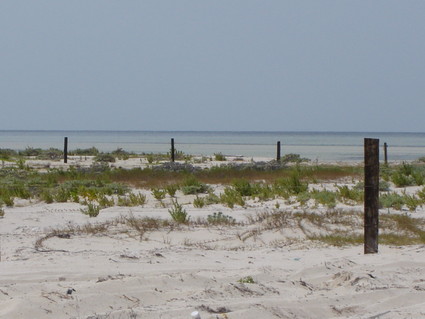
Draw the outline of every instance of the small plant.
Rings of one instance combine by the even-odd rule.
[[[197,208],[201,208],[205,206],[205,201],[204,199],[197,196],[196,197],[193,202],[193,206]]]
[[[168,185],[167,185],[165,189],[166,189],[167,193],[172,197],[174,197],[179,187],[177,184],[170,184]]]
[[[360,203],[363,202],[364,198],[364,194],[363,190],[359,189],[353,188],[350,189],[348,186],[344,185],[345,186],[337,186],[338,190],[338,196],[342,199],[352,201],[356,203]]]
[[[220,203],[220,199],[217,195],[212,192],[210,192],[204,199],[205,205],[211,205]]]
[[[174,221],[180,224],[186,224],[188,223],[190,218],[185,210],[182,205],[177,202],[177,200],[175,201],[173,201],[173,207],[168,210],[168,211],[170,215]]]
[[[154,187],[151,191],[151,192],[155,199],[159,200],[160,201],[165,198],[166,194],[167,191],[163,189],[155,188]]]
[[[111,154],[119,159],[126,160],[130,157],[130,153],[129,153],[121,148],[117,148],[117,149],[111,152]]]
[[[245,276],[247,277],[244,277],[238,280],[239,283],[249,284],[253,284],[255,283],[254,279],[250,276]]]
[[[226,157],[221,153],[215,153],[214,156],[215,161],[226,161]]]
[[[69,190],[64,187],[59,187],[55,195],[54,196],[54,200],[57,202],[61,203],[66,202],[70,199],[71,195]]]
[[[221,212],[216,213],[216,212],[212,214],[214,215],[208,215],[207,220],[208,223],[214,225],[232,225],[236,223],[236,221],[233,217],[226,215],[225,215]]]
[[[6,206],[11,207],[15,206],[14,205],[14,201],[13,197],[10,193],[9,191],[4,191],[0,192],[0,202],[3,202]]]
[[[405,204],[404,197],[394,192],[392,193],[384,194],[380,196],[379,201],[380,201],[380,205],[385,208],[393,208],[397,210],[401,210],[403,205]]]
[[[90,217],[96,217],[99,215],[100,211],[100,206],[93,203],[87,203],[87,208],[81,210],[82,213],[87,215]]]
[[[254,192],[254,190],[251,184],[246,180],[235,180],[232,184],[232,185],[237,192],[242,196],[252,196]]]
[[[115,205],[114,199],[112,198],[109,199],[106,195],[102,195],[98,197],[98,202],[100,206],[104,208],[109,207],[111,207]]]
[[[131,193],[129,195],[129,199],[132,207],[133,206],[143,206],[146,202],[146,196],[143,194],[139,193],[137,194]]]
[[[153,154],[148,154],[146,155],[146,159],[150,165],[151,164],[154,162],[155,158]]]
[[[185,195],[194,194],[205,193],[210,189],[207,185],[200,182],[193,176],[190,176],[184,180],[182,185],[181,190]]]
[[[45,203],[49,204],[54,202],[54,198],[51,192],[51,191],[48,190],[44,190],[41,194],[41,199],[45,201]]]
[[[285,194],[294,195],[296,195],[300,193],[305,192],[308,190],[308,183],[304,182],[301,180],[299,172],[296,170],[291,173],[291,174],[289,178],[283,178],[276,181],[274,185],[275,192],[279,194],[280,195],[285,196]]]
[[[312,194],[312,198],[313,198],[319,203],[330,208],[334,208],[336,205],[336,193],[330,191],[324,190],[320,191],[313,191]]]
[[[291,154],[287,154],[282,157],[281,160],[282,163],[297,163],[308,162],[311,160],[307,158],[300,158],[302,157],[298,154],[290,153]]]
[[[228,187],[224,188],[224,193],[220,195],[220,202],[224,204],[230,208],[234,208],[234,204],[235,205],[245,206],[245,202],[239,192],[238,193],[235,189]]]
[[[0,217],[3,218],[5,214],[4,209],[2,208],[0,208]]]
[[[111,154],[106,153],[102,153],[95,156],[94,161],[97,162],[105,163],[112,162],[112,163],[116,161],[115,157]]]

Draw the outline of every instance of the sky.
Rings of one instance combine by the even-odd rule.
[[[0,130],[102,130],[317,131],[419,132],[425,132],[425,0],[373,0],[290,0],[71,0],[0,0]]]

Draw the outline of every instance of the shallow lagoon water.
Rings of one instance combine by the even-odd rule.
[[[363,144],[364,138],[379,138],[382,147],[385,141],[388,145],[389,160],[414,160],[425,155],[425,133],[378,133],[356,132],[212,132],[132,131],[0,131],[0,148],[8,148],[16,150],[23,150],[29,147],[47,149],[52,147],[62,149],[64,136],[69,137],[69,150],[94,147],[106,152],[121,148],[127,151],[138,153],[167,153],[170,149],[170,140],[174,137],[176,149],[188,154],[210,156],[216,153],[221,153],[225,155],[238,155],[248,157],[267,157],[272,158],[276,156],[276,142],[281,141],[282,155],[295,153],[312,160],[325,161],[363,161]],[[381,146],[381,159],[383,152]]]

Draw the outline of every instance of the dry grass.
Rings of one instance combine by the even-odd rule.
[[[42,245],[45,241],[53,237],[64,238],[87,235],[92,236],[112,236],[116,234],[125,234],[131,238],[142,240],[149,232],[161,230],[165,230],[169,233],[175,231],[188,230],[198,228],[224,229],[232,229],[233,239],[245,242],[250,239],[257,242],[263,242],[263,236],[271,232],[279,232],[283,238],[277,240],[283,243],[294,242],[294,239],[290,237],[297,231],[304,236],[298,238],[307,245],[311,241],[335,246],[357,245],[363,243],[363,221],[362,213],[355,211],[330,210],[322,214],[311,212],[276,211],[262,212],[250,217],[247,224],[235,223],[221,223],[217,225],[204,220],[189,221],[187,225],[180,225],[172,221],[153,218],[139,218],[132,215],[125,217],[123,216],[114,220],[98,224],[68,225],[64,228],[51,230],[45,235],[36,241],[35,246],[36,251],[52,251]],[[404,215],[388,215],[381,215],[379,243],[399,246],[417,244],[425,244],[425,220]],[[190,242],[190,245],[202,248],[201,241]],[[292,231],[291,236],[285,236],[285,231]],[[185,244],[189,244],[189,240]]]

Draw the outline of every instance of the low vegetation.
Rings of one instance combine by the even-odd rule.
[[[20,200],[54,203],[74,202],[83,205],[81,212],[95,219],[105,208],[116,205],[128,207],[143,206],[149,201],[159,201],[162,207],[167,207],[172,223],[189,226],[192,222],[185,208],[191,205],[200,210],[210,205],[223,204],[223,210],[253,206],[260,202],[273,202],[275,214],[256,221],[266,228],[275,225],[283,227],[290,217],[301,229],[305,221],[328,230],[334,225],[348,228],[344,231],[316,234],[308,234],[307,238],[335,245],[357,243],[362,240],[360,234],[350,231],[349,219],[354,226],[361,217],[354,213],[341,214],[341,206],[361,206],[364,200],[363,167],[303,164],[306,160],[291,153],[280,160],[284,165],[272,170],[233,165],[215,166],[208,169],[193,169],[192,165],[180,166],[160,166],[153,163],[167,160],[167,155],[145,154],[146,161],[153,164],[146,168],[122,169],[111,166],[114,161],[127,159],[135,155],[120,149],[104,154],[95,148],[75,150],[69,153],[75,156],[91,156],[94,164],[89,167],[70,166],[66,170],[45,167],[41,170],[33,168],[28,164],[33,158],[55,160],[60,159],[63,154],[57,149],[44,150],[29,148],[19,152],[7,149],[0,149],[0,160],[14,165],[4,165],[0,170],[0,217],[4,217],[4,207],[12,207]],[[380,243],[423,243],[425,236],[422,232],[423,222],[419,219],[410,219],[402,213],[414,212],[425,205],[425,166],[421,161],[417,163],[405,163],[395,166],[382,165],[381,170],[380,207],[394,214],[382,214],[381,225],[383,229]],[[236,225],[236,220],[230,215],[217,212],[202,221],[207,225]],[[291,206],[294,211],[307,211],[302,213],[279,212],[283,203]],[[182,195],[193,195],[182,205],[176,200]],[[192,157],[177,151],[177,157],[189,162]],[[216,153],[214,160],[230,161]]]

